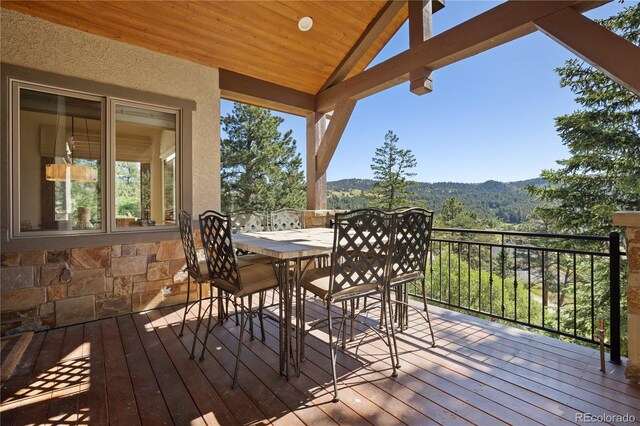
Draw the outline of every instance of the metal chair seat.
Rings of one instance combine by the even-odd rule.
[[[368,284],[364,283],[352,286],[346,286],[341,290],[336,292],[330,293],[331,267],[323,267],[325,268],[312,269],[307,272],[303,278],[301,284],[302,288],[308,291],[326,301],[338,302],[356,297],[364,297],[379,292],[379,285],[374,282]]]

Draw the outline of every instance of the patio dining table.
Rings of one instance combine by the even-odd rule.
[[[303,321],[301,309],[302,304],[301,279],[306,271],[318,257],[332,253],[334,230],[327,228],[307,228],[268,232],[255,232],[234,234],[233,241],[235,248],[271,257],[278,277],[280,294],[279,301],[279,325],[280,374],[289,379],[294,374],[299,375],[300,369],[302,337],[301,332],[301,321]]]

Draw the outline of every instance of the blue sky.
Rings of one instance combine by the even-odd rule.
[[[555,132],[554,117],[574,111],[578,108],[569,89],[560,87],[558,75],[552,70],[575,56],[539,31],[433,72],[433,93],[420,96],[410,94],[407,82],[358,102],[327,172],[328,181],[349,178],[373,178],[370,166],[376,148],[381,146],[387,131],[392,130],[399,138],[399,147],[411,149],[417,160],[415,180],[423,182],[483,182],[487,180],[514,181],[538,177],[542,169],[556,168],[556,160],[568,157],[568,151]],[[498,4],[490,1],[463,1],[447,0],[446,7],[433,16],[434,35],[440,33]],[[305,118],[276,113],[285,118],[280,131],[292,130],[305,164]],[[374,64],[408,49],[408,32],[406,23],[374,60]],[[627,1],[623,4],[612,2],[585,14],[593,19],[611,16],[633,2]],[[232,103],[223,100],[221,109],[224,116],[232,109]]]

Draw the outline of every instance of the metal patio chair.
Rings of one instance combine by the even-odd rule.
[[[213,303],[217,301],[221,302],[225,299],[241,311],[241,326],[232,387],[237,386],[237,377],[244,334],[247,321],[249,321],[251,336],[253,340],[253,323],[252,318],[257,315],[260,323],[262,341],[265,340],[263,307],[264,309],[264,291],[278,287],[278,281],[274,269],[271,265],[261,264],[254,264],[240,268],[238,263],[231,236],[231,225],[229,216],[208,209],[199,216],[201,234],[210,284],[209,303],[209,317],[207,325],[207,332],[203,345],[200,360],[204,359],[209,334],[222,320],[219,314],[215,325],[211,326]],[[260,297],[257,309],[252,306],[252,297],[255,293]],[[247,307],[244,302],[245,296],[249,302]],[[218,295],[214,297],[214,288]]]
[[[304,212],[299,210],[284,208],[282,209],[270,212],[270,219],[269,226],[272,231],[277,231],[293,229],[300,229],[304,228]]]
[[[377,295],[384,301],[389,297],[389,289],[387,281],[392,249],[392,239],[393,215],[374,209],[364,209],[336,215],[333,250],[331,256],[331,266],[310,270],[303,276],[301,284],[303,289],[322,299],[327,309],[327,316],[310,324],[308,331],[303,320],[303,336],[321,324],[326,323],[328,327],[330,355],[331,359],[334,393],[334,402],[339,401],[336,372],[336,347],[334,347],[333,322],[336,318],[340,322],[338,336],[342,333],[344,349],[346,320],[354,321],[358,316],[354,309],[354,301],[362,297]],[[395,338],[393,328],[389,326],[390,305],[383,302],[381,306],[385,310],[384,321],[386,338],[393,371],[392,376],[397,377],[394,349]],[[342,316],[333,318],[332,306],[337,303],[342,304]],[[351,314],[347,315],[346,303],[351,301]],[[302,341],[302,351],[304,360],[304,340]],[[304,319],[304,300],[304,296],[302,314]]]
[[[410,208],[403,211],[395,211],[394,216],[394,230],[393,259],[391,263],[389,280],[391,289],[395,291],[396,296],[395,305],[395,319],[398,323],[401,332],[408,324],[408,307],[416,308],[409,301],[409,284],[419,282],[421,286],[421,291],[424,313],[418,310],[428,325],[432,339],[432,345],[435,346],[435,339],[429,316],[426,295],[425,271],[427,258],[429,252],[433,222],[433,212],[420,208]]]
[[[182,321],[179,336],[183,336],[186,317],[189,311],[197,305],[198,307],[198,312],[196,330],[198,329],[202,316],[202,311],[203,285],[207,284],[210,280],[207,268],[205,262],[198,259],[197,249],[195,244],[192,223],[191,215],[184,210],[180,210],[179,215],[179,227],[186,263],[185,271],[187,272],[187,297]],[[190,301],[192,279],[198,288],[198,301]],[[197,337],[194,334],[194,340],[192,346],[190,357],[194,359],[194,354]]]

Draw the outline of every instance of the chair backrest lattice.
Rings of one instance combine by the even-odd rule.
[[[226,282],[237,290],[241,290],[242,287],[237,260],[231,237],[231,229],[229,216],[210,210],[203,213],[199,216],[201,235],[208,269],[211,279],[219,279]]]
[[[270,213],[270,227],[272,231],[288,230],[293,229],[300,229],[304,228],[304,213],[299,210],[284,208]]]
[[[232,224],[234,229],[241,233],[250,232],[263,232],[268,230],[268,214],[261,212],[236,212],[230,214]]]
[[[197,279],[201,278],[201,273],[194,238],[191,215],[184,210],[180,210],[179,215],[179,227],[183,248],[185,255],[187,270],[191,277]]]
[[[419,208],[411,208],[404,211],[396,212],[394,219],[395,224],[393,258],[391,265],[391,278],[401,277],[401,276],[414,273],[424,273],[431,239],[431,234],[433,222],[433,212]]]
[[[362,209],[336,215],[334,233],[334,244],[332,256],[330,294],[346,290],[357,292],[356,287],[363,285],[369,285],[373,284],[381,288],[384,284],[391,252],[393,220],[393,214],[374,209]]]

